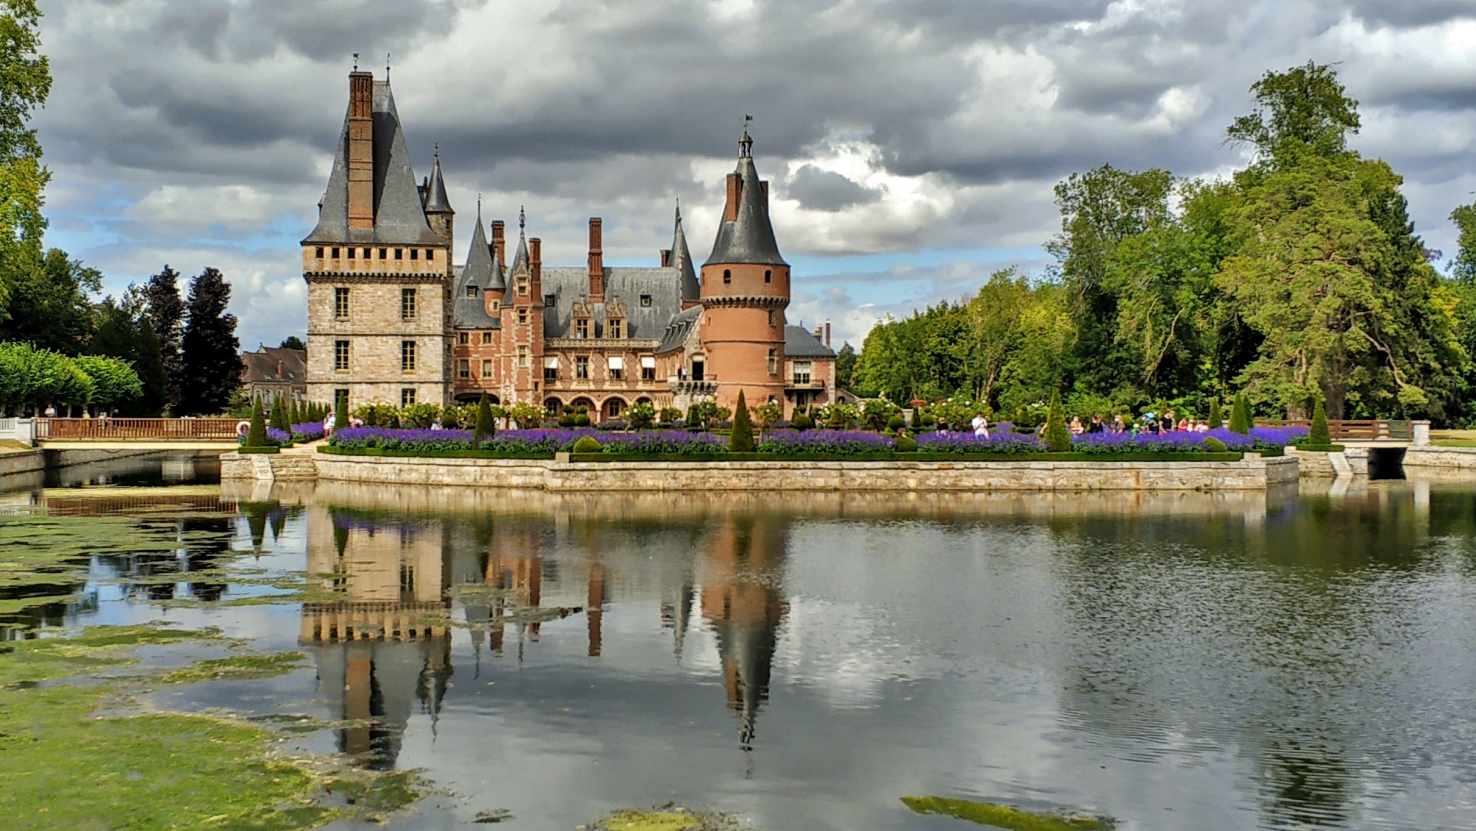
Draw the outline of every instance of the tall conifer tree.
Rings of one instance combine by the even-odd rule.
[[[208,268],[192,281],[187,307],[187,321],[181,341],[182,381],[179,408],[181,414],[198,415],[222,412],[241,382],[241,360],[239,354],[239,342],[235,335],[237,320],[235,316],[226,312],[230,296],[230,286],[217,269]]]

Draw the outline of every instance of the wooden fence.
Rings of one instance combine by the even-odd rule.
[[[37,420],[36,439],[41,440],[78,440],[101,441],[154,440],[232,440],[238,438],[237,427],[240,420],[233,418],[100,418],[94,419],[54,418]]]
[[[1413,422],[1406,420],[1354,420],[1328,419],[1330,437],[1335,441],[1351,440],[1358,441],[1388,440],[1397,441],[1413,441]],[[1254,424],[1265,427],[1310,427],[1310,420],[1258,420]]]

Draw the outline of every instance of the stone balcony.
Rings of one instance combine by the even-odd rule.
[[[689,378],[680,378],[676,376],[669,376],[667,380],[670,388],[674,394],[698,397],[715,395],[719,380],[714,376],[708,376],[701,380],[693,380]]]

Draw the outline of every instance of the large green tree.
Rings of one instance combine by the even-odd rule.
[[[241,382],[241,360],[239,354],[239,342],[235,334],[237,318],[227,312],[231,288],[217,269],[207,268],[192,281],[187,304],[187,319],[181,342],[182,373],[179,415],[203,415],[223,412]]]
[[[93,335],[87,351],[91,354],[113,357],[125,361],[133,368],[140,381],[139,396],[120,405],[122,413],[131,416],[158,416],[167,404],[168,382],[158,342],[147,315],[143,313],[141,299],[134,288],[119,301],[109,295],[97,308]]]
[[[42,215],[43,191],[51,174],[40,164],[41,147],[30,121],[32,113],[45,103],[51,87],[48,60],[39,53],[39,11],[36,0],[0,0],[0,323],[17,315],[10,307],[17,281],[29,278],[41,268],[42,235],[47,225]]]
[[[161,272],[149,278],[141,289],[142,295],[153,332],[158,340],[166,374],[169,379],[167,401],[170,408],[177,408],[181,399],[184,376],[181,352],[181,342],[184,331],[186,308],[179,289],[179,274],[166,264]]]
[[[93,317],[91,295],[101,290],[101,273],[68,256],[64,251],[54,248],[45,253],[35,267],[9,274],[9,318],[0,323],[0,340],[17,341],[69,355],[76,355],[84,350],[92,333]]]

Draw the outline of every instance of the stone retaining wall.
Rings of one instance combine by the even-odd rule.
[[[44,451],[34,450],[0,453],[0,476],[41,471],[45,469],[45,460]]]
[[[1476,470],[1476,448],[1466,448],[1424,446],[1410,448],[1405,452],[1404,467],[1427,468],[1439,468],[1453,470]]]
[[[318,478],[325,481],[536,489],[560,492],[595,491],[1047,491],[1164,490],[1190,491],[1257,490],[1298,481],[1296,458],[1263,458],[1253,455],[1236,462],[778,462],[561,462],[539,460],[437,459],[316,455]],[[223,479],[255,479],[253,458],[230,454],[222,458]]]

